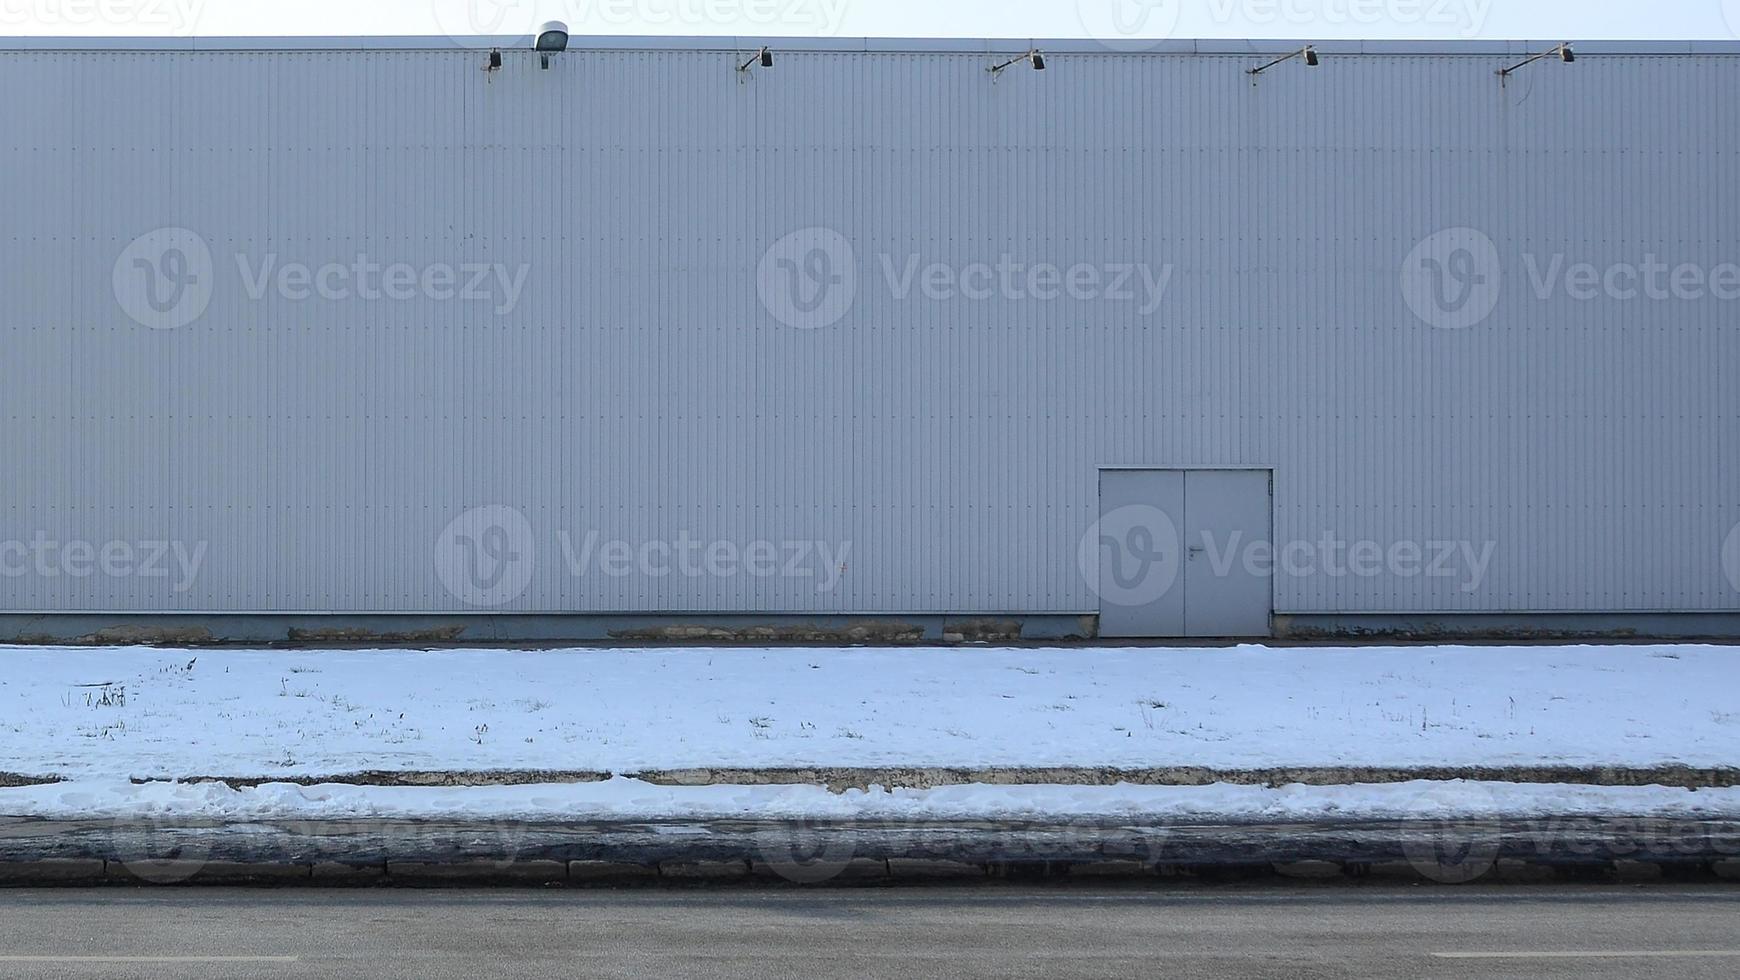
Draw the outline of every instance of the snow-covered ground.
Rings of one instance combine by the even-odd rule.
[[[314,776],[364,770],[560,769],[624,773],[683,767],[898,766],[1203,766],[1214,767],[1570,764],[1740,766],[1740,648],[1679,645],[1388,648],[1074,649],[597,649],[542,651],[281,651],[0,648],[0,771],[75,777]]]
[[[57,818],[155,820],[416,819],[615,820],[688,819],[944,820],[951,819],[1062,820],[1102,818],[1155,822],[1523,818],[1543,815],[1740,819],[1740,788],[1687,790],[1664,787],[1600,787],[1457,781],[1338,786],[1150,786],[960,785],[921,790],[849,790],[836,795],[817,785],[666,787],[624,777],[589,783],[447,788],[272,784],[234,790],[220,783],[136,783],[115,779],[88,779],[43,786],[0,789],[0,814]]]

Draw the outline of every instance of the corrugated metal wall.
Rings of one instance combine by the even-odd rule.
[[[780,52],[776,66],[740,79],[729,51],[568,51],[546,72],[524,51],[486,74],[481,51],[0,52],[0,459],[0,542],[48,541],[55,570],[0,577],[6,610],[561,611],[1091,611],[1098,607],[1076,547],[1096,514],[1097,465],[1273,465],[1277,540],[1493,542],[1491,566],[1475,590],[1460,577],[1279,575],[1278,611],[1737,610],[1740,596],[1722,568],[1723,538],[1740,518],[1740,302],[1539,298],[1524,262],[1739,262],[1740,59],[1608,55],[1535,65],[1501,88],[1493,56],[1365,55],[1283,66],[1252,85],[1246,57],[1057,53],[1042,74],[1018,65],[993,80],[976,53]],[[1126,300],[899,299],[883,265],[995,263],[1006,252],[1018,263],[1174,266],[1164,300],[1150,316]],[[245,264],[353,262],[529,266],[517,304],[498,316],[498,300],[250,297]],[[1496,242],[1504,285],[1492,316],[1463,330],[1429,327],[1406,304],[1398,275],[1416,242],[1465,225]],[[811,225],[837,230],[853,251],[856,299],[836,324],[801,330],[778,322],[758,298],[758,265],[772,242]],[[193,230],[213,254],[209,307],[172,330],[140,325],[117,302],[117,260],[137,237],[164,226]],[[609,574],[577,555],[594,541],[769,543],[814,574]],[[472,546],[526,569],[470,594],[442,582],[456,516],[487,504],[516,508],[526,527]],[[193,581],[126,565],[74,576],[65,545],[146,551],[162,540],[204,555]],[[849,543],[842,573],[795,542]]]

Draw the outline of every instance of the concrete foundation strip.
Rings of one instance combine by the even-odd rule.
[[[286,885],[631,884],[773,883],[827,885],[1012,878],[1218,881],[1263,876],[1308,879],[1387,877],[1446,883],[1570,880],[1740,880],[1740,821],[1552,817],[1513,821],[1418,821],[1330,824],[1145,824],[1111,821],[1043,822],[752,822],[540,823],[341,820],[186,824],[0,819],[0,885],[249,883]]]
[[[157,823],[130,819],[61,821],[0,817],[0,885],[132,883],[404,884],[576,884],[766,882],[817,884],[993,879],[1001,877],[1183,879],[1276,875],[1297,879],[1391,875],[1436,882],[1675,877],[1740,880],[1740,821],[1586,818],[1572,815],[1525,820],[1310,824],[1147,824],[1127,820],[900,822],[739,821],[610,823],[491,821],[344,820]],[[969,783],[1083,785],[1336,784],[1458,779],[1613,786],[1664,785],[1690,788],[1740,786],[1740,768],[1649,767],[1506,767],[1208,769],[1180,767],[684,769],[626,774],[651,783],[674,786],[808,784],[839,791],[872,786],[922,788]],[[601,781],[612,775],[601,771],[500,770],[423,772],[375,771],[288,777],[191,777],[242,788],[272,782],[454,787]],[[0,787],[60,782],[59,775],[0,774]]]

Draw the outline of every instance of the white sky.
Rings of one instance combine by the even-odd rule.
[[[0,0],[0,35],[137,36],[172,35],[520,34],[546,19],[564,19],[575,33],[751,36],[1086,37],[1128,44],[1144,38],[1291,38],[1321,40],[1356,38],[1725,39],[1740,37],[1740,0],[281,0]]]

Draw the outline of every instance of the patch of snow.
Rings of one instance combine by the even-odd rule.
[[[983,648],[801,648],[365,651],[0,648],[0,771],[79,777],[314,776],[361,770],[595,770],[619,773],[686,767],[1012,766],[1207,767],[1483,765],[1740,765],[1740,650],[1698,645],[1593,646],[1003,649]],[[963,790],[939,790],[924,800],[947,801]]]
[[[1691,790],[1662,787],[1610,787],[1458,781],[1336,786],[1147,786],[962,785],[922,790],[850,790],[837,794],[815,785],[671,787],[615,776],[593,783],[451,788],[273,784],[234,790],[221,783],[134,783],[118,779],[85,779],[61,784],[0,789],[0,814],[58,819],[182,820],[389,819],[632,821],[660,819],[921,820],[1070,820],[1106,818],[1152,822],[1450,819],[1517,819],[1552,815],[1740,819],[1740,788]]]

